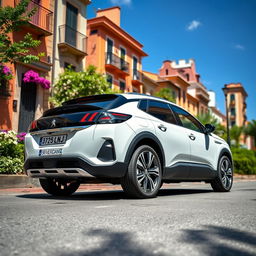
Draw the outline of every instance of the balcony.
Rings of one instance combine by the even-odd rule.
[[[33,9],[37,9],[36,10],[35,14],[31,17],[29,23],[29,27],[31,31],[32,32],[41,36],[48,36],[52,35],[53,31],[53,12],[39,4],[33,1],[30,1],[28,5],[27,10],[29,12],[33,10]],[[20,1],[21,0],[15,0],[15,6],[17,6]]]
[[[139,71],[135,69],[133,69],[132,82],[133,85],[141,85],[142,83],[142,73]]]
[[[109,71],[113,71],[124,75],[128,75],[129,73],[129,63],[125,61],[125,60],[110,52],[108,52],[106,53],[105,64],[107,69],[108,67]]]
[[[77,56],[78,58],[83,57],[87,55],[86,51],[87,37],[83,34],[72,28],[67,25],[62,25],[60,26],[59,27],[59,41],[58,46],[61,52],[67,52]]]

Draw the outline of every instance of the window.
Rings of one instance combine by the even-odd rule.
[[[6,97],[11,96],[9,89],[9,82],[6,80],[0,80],[0,96],[2,96]]]
[[[186,78],[188,82],[190,78],[189,74],[186,74]]]
[[[186,93],[187,92],[183,91],[183,103],[187,102],[186,101]]]
[[[110,87],[111,88],[112,88],[113,80],[113,76],[109,74],[107,74],[107,82],[109,83]]]
[[[203,132],[203,130],[202,126],[194,117],[184,110],[176,106],[172,105],[171,107],[177,118],[179,118],[180,121],[182,126],[189,129],[199,132]]]
[[[230,95],[230,100],[231,102],[235,100],[235,95],[233,94]]]
[[[230,110],[231,114],[231,116],[235,116],[236,115],[236,111],[235,108],[231,108]]]
[[[77,34],[76,29],[77,31],[77,25],[78,9],[72,5],[68,3],[67,2],[66,9],[66,25],[65,38],[65,42],[66,42],[75,47],[76,47],[77,43]]]
[[[174,116],[168,104],[163,102],[156,101],[150,100],[149,103],[148,107],[148,111],[147,112],[151,115],[161,120],[169,123],[176,124],[176,121]]]
[[[124,91],[126,86],[124,81],[119,81],[119,87],[121,91]]]
[[[98,33],[98,30],[96,28],[95,30],[91,30],[90,33],[90,35],[93,35]]]
[[[126,70],[127,68],[126,67],[125,60],[126,54],[126,50],[125,49],[121,47],[120,50],[120,66],[121,70]]]
[[[141,100],[139,103],[138,108],[146,112],[147,112],[147,100]]]
[[[166,76],[168,75],[168,69],[165,70]]]
[[[236,124],[236,123],[233,119],[231,122],[231,127],[235,126]]]
[[[76,71],[76,67],[75,66],[70,64],[71,63],[65,62],[64,63],[64,69],[69,69],[73,71]]]
[[[138,72],[137,71],[138,60],[134,55],[133,58],[133,80],[139,80]]]

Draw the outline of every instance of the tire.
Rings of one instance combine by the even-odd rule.
[[[231,189],[233,182],[233,169],[232,164],[230,160],[227,156],[222,156],[219,161],[218,166],[218,171],[217,169],[218,174],[216,178],[211,183],[211,185],[214,191],[217,192],[229,192]]]
[[[125,193],[129,196],[140,199],[152,198],[156,196],[158,192],[161,185],[162,175],[162,169],[160,160],[158,155],[152,147],[146,145],[142,145],[135,150],[133,154],[129,163],[127,172],[125,176],[121,180],[121,185]]]
[[[39,179],[41,186],[48,194],[55,196],[68,196],[72,194],[79,188],[80,184],[80,182],[75,180],[76,181],[72,181],[61,179],[53,179],[47,178],[49,179]]]

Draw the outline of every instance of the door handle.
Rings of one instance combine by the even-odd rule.
[[[193,135],[195,134],[190,134],[189,137],[191,140],[195,140],[197,138]]]
[[[165,132],[167,129],[164,125],[160,124],[162,125],[159,125],[158,127],[161,131]]]

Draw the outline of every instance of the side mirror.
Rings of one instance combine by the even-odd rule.
[[[210,124],[206,124],[205,127],[205,133],[210,134],[208,133],[212,133],[215,129],[215,126],[214,126]]]

